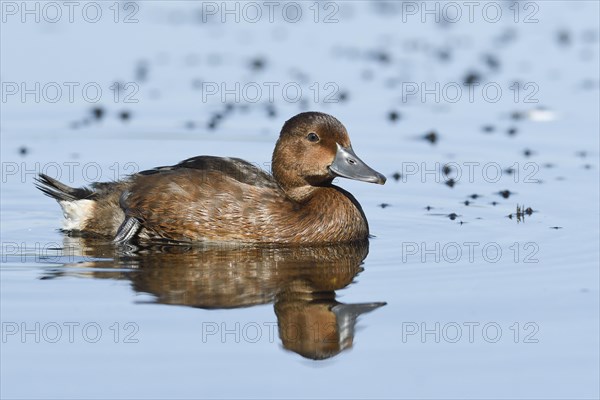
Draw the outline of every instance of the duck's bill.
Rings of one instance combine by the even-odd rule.
[[[337,152],[334,160],[329,169],[332,175],[360,181],[382,184],[386,182],[385,176],[371,168],[356,155],[351,147],[343,147],[337,143]]]

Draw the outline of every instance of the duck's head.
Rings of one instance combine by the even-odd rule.
[[[316,112],[306,112],[297,115],[287,121],[282,129],[273,154],[272,165],[273,174],[284,190],[289,191],[329,185],[335,177],[340,177],[373,183],[384,184],[386,180],[384,176],[367,165],[353,151],[348,133],[342,123],[332,116],[327,114]]]

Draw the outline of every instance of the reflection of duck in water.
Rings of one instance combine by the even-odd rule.
[[[355,304],[345,304],[335,301],[335,291],[319,291],[317,287],[311,285],[306,281],[294,281],[276,296],[275,305],[275,311],[278,321],[279,335],[285,348],[295,352],[305,357],[317,360],[329,358],[352,346],[354,337],[354,329],[357,317],[363,314],[386,304],[382,302]]]
[[[359,315],[379,307],[386,303],[346,304],[337,302],[335,291],[347,287],[362,269],[360,265],[368,253],[368,241],[330,246],[308,247],[198,247],[172,246],[140,250],[135,255],[110,254],[110,246],[96,244],[90,240],[77,238],[76,242],[66,243],[66,247],[75,247],[86,257],[115,257],[114,261],[94,261],[75,265],[94,269],[77,269],[76,275],[98,278],[129,279],[135,291],[154,295],[157,303],[212,309],[248,307],[273,302],[277,316],[280,337],[285,348],[311,359],[322,359],[332,357],[352,345],[356,320]],[[113,268],[129,268],[128,272],[109,272]],[[58,270],[53,276],[59,276],[64,273]]]

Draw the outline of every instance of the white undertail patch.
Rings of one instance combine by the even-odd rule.
[[[68,230],[84,230],[86,221],[93,215],[96,201],[84,199],[83,200],[67,201],[58,201],[63,211],[64,218],[63,225],[63,229]]]

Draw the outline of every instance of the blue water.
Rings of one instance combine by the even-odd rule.
[[[599,131],[599,7],[597,2],[481,3],[472,13],[464,3],[356,2],[302,3],[302,19],[293,23],[295,5],[275,7],[272,22],[264,5],[257,21],[247,3],[228,3],[233,14],[224,13],[220,3],[143,1],[134,3],[102,3],[100,19],[93,23],[95,4],[74,8],[72,24],[64,5],[60,19],[43,3],[28,3],[35,14],[23,14],[21,3],[3,2],[1,32],[1,153],[2,157],[0,307],[2,325],[0,387],[1,398],[599,398]],[[268,170],[272,150],[283,121],[306,108],[331,113],[346,125],[358,156],[389,178],[385,187],[339,179],[336,183],[353,193],[365,209],[373,236],[367,246],[287,249],[154,249],[138,254],[123,254],[104,243],[68,238],[60,230],[60,207],[33,187],[35,174],[43,171],[73,186],[115,179],[137,171],[203,154],[241,157]],[[469,76],[480,84],[464,85]]]

